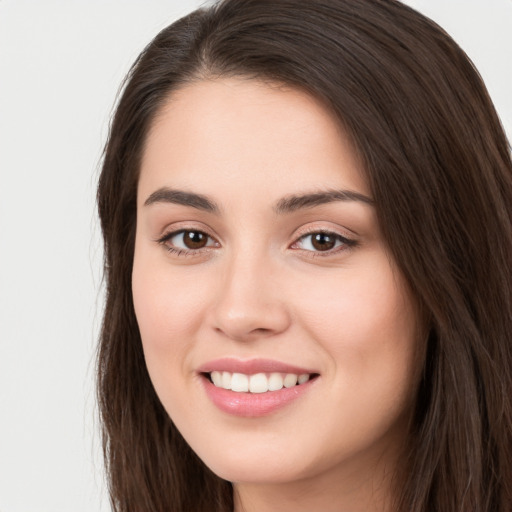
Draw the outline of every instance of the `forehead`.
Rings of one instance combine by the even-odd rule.
[[[199,187],[204,194],[212,193],[211,187],[221,182],[234,193],[249,189],[269,194],[273,189],[277,192],[297,193],[306,188],[348,188],[367,194],[367,188],[358,156],[340,124],[319,100],[298,89],[241,78],[196,81],[172,93],[154,120],[148,136],[143,154],[139,187],[140,194],[148,196],[158,186]]]

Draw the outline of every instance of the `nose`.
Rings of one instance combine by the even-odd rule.
[[[266,258],[244,257],[240,255],[228,262],[219,274],[218,288],[213,306],[213,326],[215,330],[231,339],[239,341],[248,341],[271,336],[284,332],[290,325],[289,306],[279,285],[280,279],[280,270],[277,265],[272,265]]]

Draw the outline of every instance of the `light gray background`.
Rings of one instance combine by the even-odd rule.
[[[109,116],[119,84],[132,61],[155,34],[168,23],[203,3],[197,0],[0,0],[0,512],[101,512],[109,510],[105,489],[95,415],[93,378],[95,342],[101,317],[101,245],[94,205],[95,188],[101,151],[107,133]],[[512,129],[512,0],[410,0],[405,2],[435,19],[459,42],[476,64],[488,86],[510,138]]]

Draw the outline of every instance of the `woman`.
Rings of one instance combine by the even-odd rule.
[[[512,169],[509,146],[484,86],[467,57],[439,27],[399,2],[376,0],[227,0],[193,13],[162,31],[140,56],[129,75],[111,127],[98,192],[99,211],[104,235],[107,300],[100,347],[98,374],[105,454],[113,506],[116,511],[344,510],[509,512],[512,508],[512,226]]]

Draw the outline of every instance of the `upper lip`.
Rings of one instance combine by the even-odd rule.
[[[261,373],[279,373],[298,374],[296,375],[319,373],[310,369],[274,360],[258,358],[246,360],[242,360],[231,357],[226,357],[213,360],[202,365],[197,369],[198,373],[209,373],[213,371],[224,371],[234,373],[240,373],[250,375]]]

